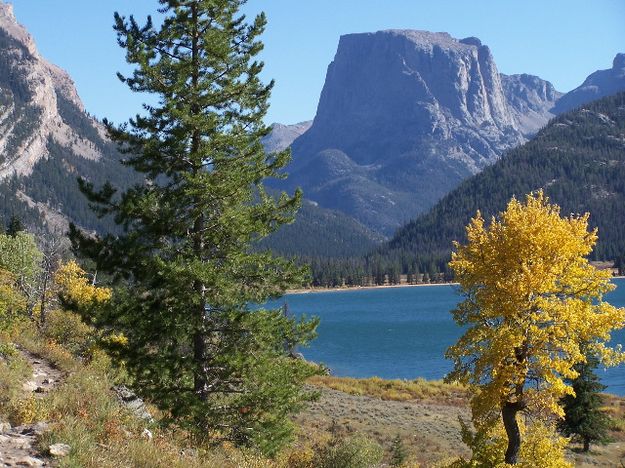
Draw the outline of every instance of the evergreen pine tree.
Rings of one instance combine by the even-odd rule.
[[[230,440],[242,445],[253,445],[272,455],[292,434],[289,415],[314,395],[303,389],[303,381],[318,370],[303,361],[290,358],[284,344],[300,345],[313,337],[317,321],[297,321],[279,311],[251,310],[248,304],[263,302],[304,279],[304,272],[288,261],[251,249],[250,245],[293,219],[302,195],[271,197],[263,188],[263,179],[276,176],[289,160],[289,152],[266,155],[259,139],[270,131],[263,123],[273,82],[264,86],[258,77],[264,65],[254,59],[263,47],[258,38],[267,23],[262,13],[249,23],[238,11],[244,0],[160,0],[164,22],[157,28],[149,17],[145,27],[116,13],[115,24],[119,44],[126,49],[127,61],[136,67],[131,77],[118,76],[134,91],[155,94],[159,103],[145,107],[147,115],[130,120],[129,126],[109,127],[112,136],[128,154],[127,164],[145,176],[145,182],[117,196],[109,183],[99,190],[83,180],[80,186],[100,216],[111,214],[124,231],[94,239],[70,227],[74,247],[116,281],[113,299],[99,322],[124,334],[129,343],[117,351],[133,377],[136,388],[170,413],[176,422],[185,423],[213,441]]]
[[[407,453],[402,440],[398,434],[392,441],[391,450],[391,466],[396,467],[402,467],[407,458]]]
[[[598,364],[598,359],[593,355],[587,355],[587,362],[576,365],[575,369],[580,375],[570,383],[575,391],[575,397],[568,395],[562,400],[565,417],[559,424],[559,429],[564,435],[578,437],[583,444],[583,451],[588,452],[591,443],[597,442],[601,443],[606,441],[608,436],[609,418],[607,414],[603,413],[600,409],[602,405],[602,398],[599,392],[603,391],[607,387],[602,384],[594,371]]]
[[[6,232],[9,236],[14,237],[18,234],[17,233],[25,230],[24,226],[21,219],[16,215],[12,215],[7,226]]]

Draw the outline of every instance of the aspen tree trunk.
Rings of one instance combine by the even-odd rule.
[[[517,413],[522,410],[522,405],[517,402],[516,403],[506,402],[502,408],[502,417],[508,440],[508,444],[505,456],[505,462],[509,464],[517,464],[521,443],[521,435],[519,425],[517,419]]]

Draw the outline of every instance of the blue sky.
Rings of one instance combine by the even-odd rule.
[[[263,39],[265,47],[262,57],[265,62],[265,77],[276,80],[267,122],[293,123],[313,118],[327,67],[334,56],[340,35],[394,28],[445,31],[458,38],[476,36],[491,48],[500,73],[532,73],[550,81],[561,91],[567,91],[579,85],[587,75],[598,69],[610,68],[615,53],[625,51],[625,0],[386,0],[250,0],[243,10],[251,16],[262,9],[267,13],[269,24]],[[132,94],[116,79],[115,72],[128,70],[112,29],[112,16],[114,11],[142,18],[157,9],[157,0],[12,0],[17,18],[33,35],[43,56],[67,70],[73,78],[88,111],[97,116],[120,122],[139,111],[145,96]]]

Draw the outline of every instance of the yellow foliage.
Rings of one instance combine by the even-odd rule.
[[[528,428],[521,420],[520,427],[525,439],[521,445],[518,463],[514,466],[521,468],[572,468],[572,464],[565,459],[565,448],[568,442],[566,438],[559,436],[553,428],[536,421]],[[449,468],[502,468],[512,466],[503,462],[507,444],[506,433],[501,423],[497,423],[489,428],[484,428],[476,433],[471,432],[463,423],[463,440],[473,452],[471,460],[460,459],[448,465]]]
[[[12,408],[10,408],[10,418],[13,424],[20,425],[27,424],[31,424],[38,421],[47,419],[48,414],[42,401],[37,399],[32,395],[28,397],[16,400],[17,401],[12,402]]]
[[[555,431],[540,423],[535,423],[526,431],[524,443],[521,445],[520,456],[520,467],[525,468],[572,468],[573,464],[567,461],[564,455],[564,451],[568,443],[568,439],[557,435]]]
[[[86,306],[96,304],[104,303],[110,300],[112,293],[110,289],[95,286],[91,284],[84,270],[74,261],[69,261],[60,267],[56,273],[54,279],[56,284],[59,288],[60,294],[63,298],[80,306]]]
[[[504,402],[521,402],[535,413],[563,415],[558,399],[573,392],[563,379],[577,377],[574,365],[585,360],[581,345],[590,343],[593,351],[608,365],[624,361],[624,355],[619,349],[613,350],[605,346],[612,331],[625,326],[625,311],[602,301],[603,295],[613,289],[609,272],[596,270],[586,258],[597,241],[597,230],[588,231],[588,215],[561,217],[559,207],[550,203],[542,192],[527,196],[525,204],[512,198],[505,210],[487,226],[479,212],[467,228],[468,244],[456,244],[450,265],[466,298],[454,312],[455,321],[467,328],[466,332],[446,354],[456,363],[450,378],[474,386],[475,393],[472,402],[474,423],[478,425],[496,417]]]
[[[5,270],[0,269],[0,330],[6,330],[10,328],[18,318],[26,312],[26,300],[18,291],[15,285],[15,276],[11,273]]]
[[[283,454],[283,459],[279,460],[278,466],[286,468],[315,468],[314,462],[315,454],[314,450],[307,446],[306,448],[294,449]]]

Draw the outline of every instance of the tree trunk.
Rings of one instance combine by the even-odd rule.
[[[522,409],[519,403],[506,402],[502,408],[502,417],[508,440],[508,446],[505,455],[505,462],[509,464],[516,464],[518,461],[518,456],[521,444],[521,435],[520,430],[516,416],[518,412]]]
[[[207,362],[206,329],[206,313],[205,286],[201,280],[195,280],[193,286],[195,291],[201,299],[197,312],[197,323],[193,338],[193,357],[195,365],[194,376],[194,391],[201,401],[206,401],[208,397]],[[193,91],[197,91],[199,79],[198,48],[198,34],[197,30],[198,18],[197,4],[191,4],[192,17],[192,38],[191,55],[192,67],[191,74]],[[203,232],[205,228],[205,214],[200,214],[195,220],[192,231],[194,255],[198,258],[202,258],[204,251]],[[198,155],[200,146],[201,136],[199,131],[196,127],[192,132],[190,154],[192,158]],[[200,113],[197,102],[192,102],[191,111],[194,116]],[[192,169],[196,175],[201,169],[201,164]],[[196,95],[192,96],[197,99]]]
[[[206,346],[204,333],[201,331],[196,331],[193,337],[194,360],[196,367],[194,374],[194,391],[201,401],[206,401],[208,393],[207,392],[206,364]]]
[[[40,305],[40,326],[45,325],[46,318],[47,296],[47,292],[49,276],[47,270],[44,275],[42,289]]]
[[[584,437],[583,442],[583,447],[582,451],[584,452],[588,452],[590,448],[590,440],[588,437]]]

